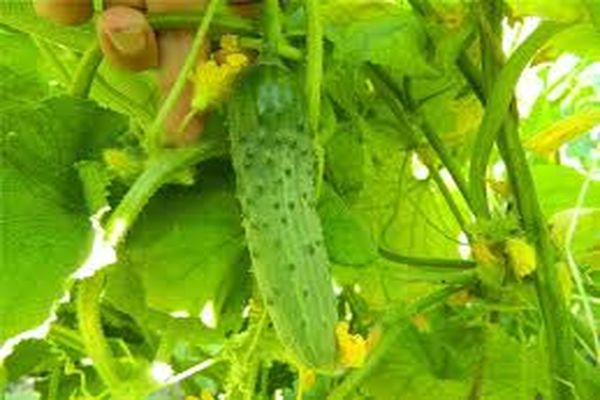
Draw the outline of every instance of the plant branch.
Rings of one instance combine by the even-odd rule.
[[[107,240],[114,247],[122,240],[144,206],[158,189],[177,171],[206,159],[226,153],[226,143],[219,139],[213,141],[207,141],[195,147],[172,150],[163,150],[152,158],[149,165],[129,190],[107,222],[106,233]]]
[[[205,15],[205,11],[197,12],[192,11],[190,12],[151,13],[147,15],[148,21],[153,28],[158,30],[165,29],[188,29],[197,27]],[[235,31],[241,33],[255,34],[257,27],[256,23],[252,20],[236,16],[229,13],[222,13],[216,10],[213,23],[216,28],[221,28],[227,31]]]
[[[470,260],[436,258],[420,257],[408,256],[400,254],[395,251],[388,249],[384,247],[380,247],[378,251],[381,256],[390,261],[403,264],[417,266],[438,267],[446,269],[462,270],[475,268],[477,265],[474,261]]]
[[[99,311],[99,301],[104,282],[104,273],[101,271],[93,276],[80,282],[77,294],[77,314],[79,326],[79,330],[84,346],[87,355],[91,358],[98,373],[111,392],[116,391],[115,389],[120,386],[121,380],[117,373],[117,366],[113,357],[109,349],[102,329]]]
[[[470,189],[475,213],[479,217],[489,217],[490,213],[487,202],[486,185],[486,174],[487,166],[495,140],[508,112],[513,96],[513,90],[523,70],[537,51],[553,36],[564,29],[567,25],[548,21],[544,21],[538,27],[519,47],[513,54],[497,76],[487,102],[486,110],[472,150],[469,178]]]
[[[203,47],[209,28],[219,4],[222,0],[210,0],[201,21],[191,46],[189,53],[170,92],[161,107],[148,132],[148,147],[152,152],[156,152],[162,145],[162,136],[165,122],[168,116],[174,108],[182,93],[188,80],[188,78],[197,62],[198,57]]]
[[[90,90],[98,68],[103,59],[103,55],[98,42],[94,41],[90,47],[86,50],[78,64],[71,86],[70,91],[71,95],[75,97],[86,98],[88,97]]]
[[[498,134],[494,131],[501,130],[497,140],[500,153],[506,166],[523,227],[529,242],[533,244],[536,250],[538,267],[535,276],[535,286],[545,326],[547,345],[549,349],[549,367],[552,380],[552,397],[556,400],[570,400],[578,397],[573,389],[577,384],[575,365],[574,340],[570,316],[555,267],[555,255],[545,220],[538,201],[534,183],[518,133],[518,117],[515,106],[510,107],[513,97],[513,91],[518,77],[530,58],[549,37],[564,28],[564,25],[547,25],[543,23],[516,51],[503,69],[495,55],[501,47],[500,35],[501,29],[482,30],[481,44],[485,47],[490,47],[490,51],[484,51],[484,89],[490,91],[484,119],[480,133],[491,136],[492,144]],[[485,190],[485,164],[483,176],[473,175],[470,179],[482,179],[478,191]],[[480,211],[487,207],[487,203],[482,203]],[[501,107],[506,109],[497,111],[493,107]],[[491,138],[487,136],[483,142]],[[478,182],[470,182],[474,185]]]

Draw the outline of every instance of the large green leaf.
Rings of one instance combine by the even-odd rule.
[[[518,400],[530,400],[540,396],[547,397],[549,385],[548,375],[542,372],[547,370],[547,362],[546,351],[537,338],[529,342],[519,342],[502,331],[495,326],[490,326],[484,350],[485,352],[482,381],[482,399],[493,400],[513,399]]]
[[[342,198],[328,185],[324,185],[318,207],[319,214],[322,222],[325,243],[329,257],[333,262],[338,264],[356,266],[368,264],[377,258],[377,244],[371,234],[366,224],[350,211]]]
[[[579,56],[593,60],[600,60],[600,31],[591,24],[577,24],[572,27],[567,29],[559,34],[549,42],[550,50],[557,53],[566,52],[573,53]]]
[[[562,21],[573,21],[581,19],[585,14],[585,6],[583,0],[571,0],[567,1],[557,0],[508,0],[507,2],[511,8],[514,16],[531,16],[542,17]]]
[[[219,313],[232,288],[249,277],[245,260],[245,245],[239,209],[230,184],[222,173],[210,176],[207,171],[198,185],[191,188],[165,188],[150,201],[130,233],[122,252],[123,262],[122,268],[129,268],[139,275],[143,285],[146,302],[151,308],[167,313],[175,313],[197,317],[208,301],[213,301],[214,313]]]
[[[0,28],[0,46],[2,53],[0,60],[0,101],[0,112],[13,111],[20,108],[32,107],[49,94],[49,84],[40,73],[40,68],[38,68],[39,54],[35,45],[27,35],[17,32]]]
[[[2,245],[0,256],[0,343],[14,335],[37,326],[48,317],[52,305],[63,295],[67,278],[81,263],[89,251],[92,232],[74,163],[79,160],[93,157],[95,152],[124,128],[124,122],[119,116],[98,108],[92,103],[66,98],[55,98],[42,103],[39,107],[0,115],[0,185],[2,189],[0,216],[0,241]]]
[[[424,30],[415,16],[392,2],[374,1],[333,1],[324,6],[324,16],[327,23],[326,37],[334,43],[334,56],[339,58],[350,64],[354,63],[369,62],[390,68],[396,72],[414,76],[434,76],[439,73],[427,63],[426,48],[426,36]]]
[[[538,196],[543,210],[548,218],[549,217],[560,211],[574,207],[577,203],[577,198],[585,180],[585,176],[571,168],[565,166],[549,164],[539,164],[533,166],[532,171],[536,186]],[[596,182],[591,182],[583,206],[594,207],[600,204],[600,183]]]

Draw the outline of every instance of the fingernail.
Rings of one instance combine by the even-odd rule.
[[[126,30],[109,32],[110,39],[116,50],[125,55],[134,55],[143,52],[147,46],[146,40],[147,36],[145,31],[137,27],[130,27]]]
[[[128,70],[139,71],[156,66],[158,62],[158,55],[156,38],[143,13],[135,9],[124,7],[113,7],[103,13],[97,24],[97,30],[102,49],[107,59],[114,65]]]

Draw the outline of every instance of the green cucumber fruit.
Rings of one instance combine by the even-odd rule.
[[[304,104],[299,85],[293,74],[278,64],[260,64],[251,68],[239,80],[228,106],[228,121],[231,143],[231,153],[237,181],[237,195],[242,207],[244,228],[253,268],[259,288],[276,331],[283,344],[305,365],[324,370],[335,366],[336,346],[334,329],[337,318],[336,306],[320,219],[317,213],[314,183],[314,166],[313,141],[306,124]]]

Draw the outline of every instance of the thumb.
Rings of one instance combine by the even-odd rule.
[[[133,71],[141,71],[158,65],[158,48],[155,35],[143,13],[135,9],[121,6],[115,6],[105,11],[97,21],[97,32],[104,55],[114,66]]]

